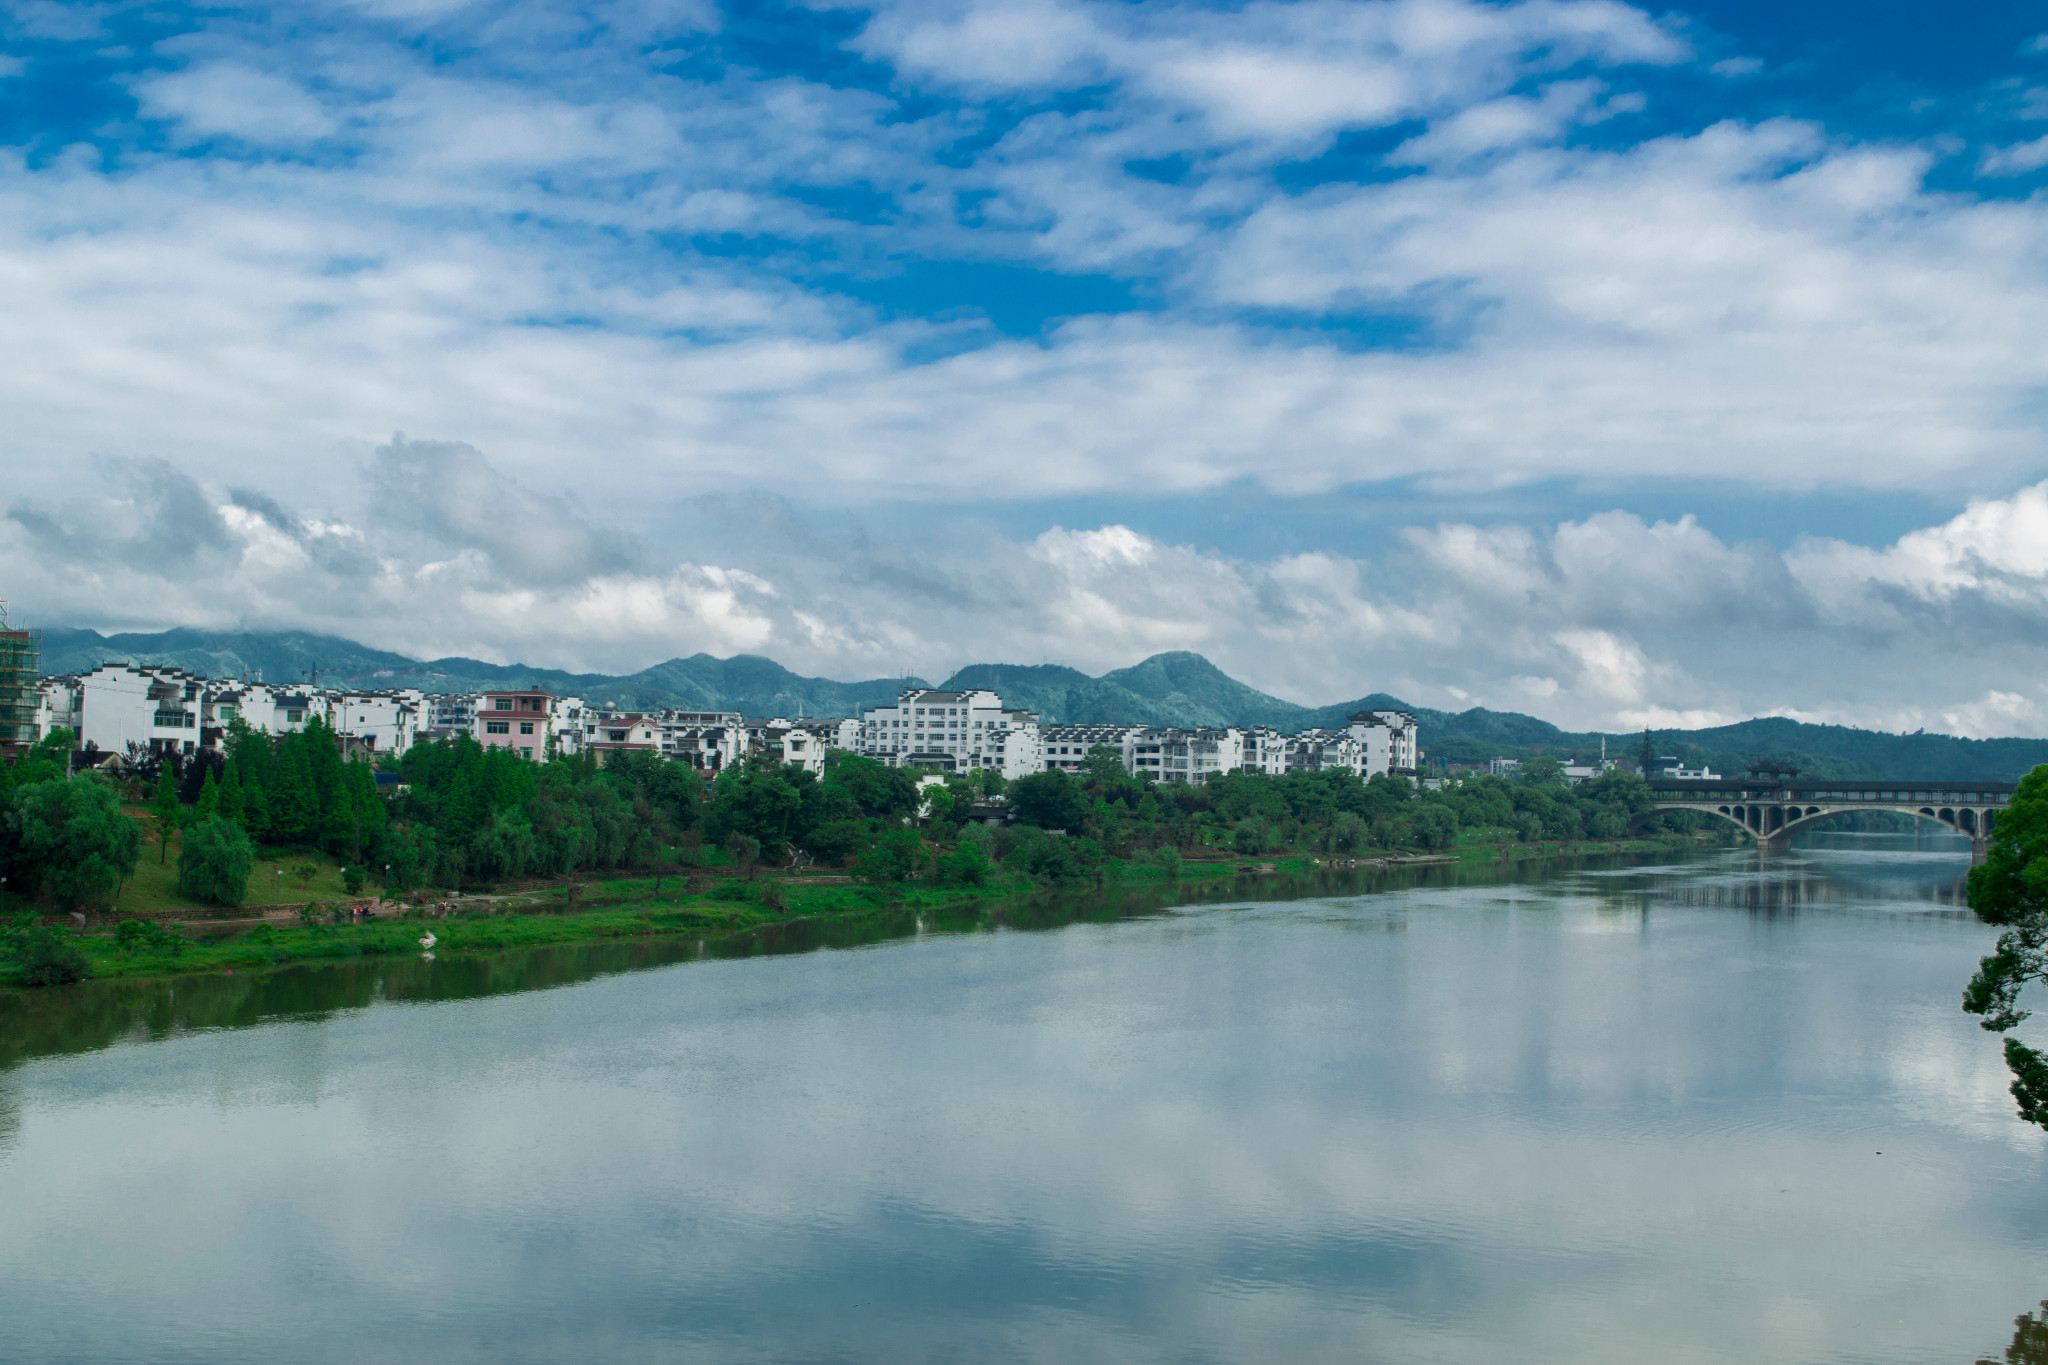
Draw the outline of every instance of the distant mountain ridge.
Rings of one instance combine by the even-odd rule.
[[[300,632],[213,632],[189,629],[105,636],[90,630],[47,628],[42,633],[45,674],[81,672],[104,663],[162,663],[217,677],[261,676],[272,682],[309,681],[316,667],[322,684],[455,691],[533,685],[631,709],[674,707],[765,715],[841,716],[893,700],[904,687],[930,685],[915,676],[848,682],[800,676],[770,659],[745,654],[723,659],[701,653],[666,661],[629,675],[579,673],[450,657],[421,661],[337,637]],[[1036,711],[1049,723],[1131,722],[1184,726],[1265,725],[1285,731],[1340,724],[1359,709],[1402,709],[1417,715],[1424,750],[1459,762],[1545,750],[1596,752],[1604,739],[1613,756],[1634,756],[1640,735],[1567,732],[1534,716],[1475,708],[1457,714],[1413,706],[1382,692],[1319,708],[1285,701],[1241,683],[1195,652],[1168,652],[1097,677],[1060,665],[975,664],[959,669],[943,686],[996,690],[1010,706]],[[2012,780],[2048,758],[2048,739],[1975,739],[1929,734],[1893,734],[1768,717],[1710,729],[1656,732],[1656,747],[1733,770],[1749,755],[1802,755],[1815,776]]]

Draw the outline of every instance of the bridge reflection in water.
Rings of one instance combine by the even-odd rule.
[[[1925,909],[1968,917],[1965,845],[1955,844],[1951,853],[1912,850],[1908,835],[1816,835],[1830,840],[1824,848],[1803,844],[1795,856],[1753,854],[1727,863],[1721,876],[1677,875],[1656,878],[1642,891],[1657,904],[1695,909],[1736,910],[1764,918],[1791,917],[1803,911],[1858,911],[1875,905]]]
[[[1995,831],[1998,814],[2010,802],[2016,783],[1983,781],[1963,782],[1891,781],[1823,782],[1799,777],[1795,772],[1754,772],[1746,778],[1703,781],[1658,778],[1650,781],[1652,806],[1637,818],[1638,823],[1664,811],[1687,810],[1710,814],[1732,822],[1757,838],[1761,846],[1777,851],[1788,848],[1791,835],[1848,812],[1889,811],[1932,820],[1968,838],[1980,850]]]

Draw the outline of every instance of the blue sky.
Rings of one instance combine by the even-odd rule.
[[[21,2],[0,8],[0,436],[11,478],[0,571],[18,615],[55,624],[312,626],[392,647],[624,670],[678,653],[752,651],[840,677],[1047,657],[1097,671],[1185,647],[1280,695],[1323,702],[1386,689],[1430,705],[1525,709],[1576,725],[1686,724],[1766,712],[1983,734],[2048,732],[2044,367],[2048,332],[2048,1],[1971,6],[1721,3],[1654,11],[1608,0],[1320,0],[1234,5],[955,0],[876,5],[467,3],[449,0],[218,7]]]

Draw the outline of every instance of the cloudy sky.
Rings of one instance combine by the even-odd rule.
[[[314,627],[393,649],[624,671],[676,654],[756,652],[829,676],[940,675],[967,661],[1064,662],[1096,672],[1183,647],[1276,694],[1313,703],[1390,690],[1420,704],[1524,709],[1575,726],[1696,725],[1761,713],[1972,734],[2048,734],[2048,0],[1961,7],[1715,0],[1665,12],[1604,0],[1299,0],[1285,4],[936,0],[861,5],[419,0],[239,7],[0,0],[0,584],[18,620],[44,625]]]

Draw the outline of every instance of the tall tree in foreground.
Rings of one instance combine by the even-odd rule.
[[[1986,922],[2006,927],[1992,954],[1984,958],[1964,993],[1963,1010],[1982,1016],[1981,1028],[2004,1034],[2030,1016],[2017,1003],[2027,983],[2048,981],[2048,766],[2038,767],[2023,778],[2008,808],[2000,814],[1985,862],[1968,874],[1968,899],[1973,910]],[[2003,1049],[2014,1078],[2011,1089],[2023,1119],[2048,1129],[2048,1057],[2009,1035]]]

